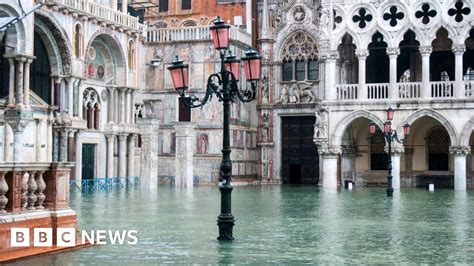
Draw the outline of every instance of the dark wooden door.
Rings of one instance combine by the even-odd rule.
[[[313,141],[314,128],[315,118],[312,116],[299,116],[295,117],[282,117],[282,177],[283,183],[290,184],[317,184],[319,180],[319,158],[317,148]]]
[[[95,176],[95,145],[93,144],[83,144],[82,147],[82,179],[93,179]]]

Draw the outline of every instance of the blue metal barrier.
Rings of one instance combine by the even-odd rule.
[[[141,182],[140,177],[113,177],[111,178],[101,178],[85,179],[78,181],[74,180],[70,180],[70,190],[73,191],[83,192],[100,191],[109,191],[114,189],[139,187]]]

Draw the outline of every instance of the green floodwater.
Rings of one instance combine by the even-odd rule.
[[[474,264],[474,191],[458,192],[451,190],[438,190],[433,193],[419,189],[409,189],[396,192],[393,198],[387,198],[383,188],[357,188],[353,191],[342,190],[330,191],[311,186],[258,186],[236,187],[233,192],[233,213],[237,220],[234,229],[235,242],[218,242],[216,219],[220,209],[220,193],[217,187],[196,187],[189,190],[164,186],[154,193],[137,190],[124,190],[86,194],[71,193],[71,207],[77,211],[79,228],[86,230],[108,229],[117,230],[138,230],[139,243],[135,245],[109,245],[97,246],[24,260],[16,263],[25,265],[104,264],[136,265],[161,263],[198,264],[316,263],[331,264],[440,263]]]

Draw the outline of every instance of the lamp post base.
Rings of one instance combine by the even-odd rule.
[[[219,237],[216,239],[224,241],[229,240],[234,240],[233,233],[233,227],[235,223],[234,217],[231,212],[231,194],[233,187],[229,184],[224,184],[219,187],[221,194],[221,213],[218,217],[217,223],[219,228]]]
[[[389,197],[393,197],[393,195],[394,189],[392,188],[387,188],[386,193],[387,191],[387,196]]]

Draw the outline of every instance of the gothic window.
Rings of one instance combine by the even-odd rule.
[[[168,10],[168,8],[169,0],[159,0],[159,12],[167,12]]]
[[[371,170],[387,170],[387,155],[385,152],[385,139],[384,134],[381,130],[377,130],[374,136],[372,136],[370,145],[371,161]]]
[[[168,27],[167,23],[163,22],[156,22],[158,23],[154,24],[154,27],[159,28],[166,28]]]
[[[415,17],[422,20],[421,21],[421,22],[426,25],[427,24],[430,22],[431,18],[434,18],[437,14],[436,10],[432,9],[431,8],[430,4],[426,3],[425,3],[421,6],[421,10],[420,10],[415,13]]]
[[[427,138],[428,152],[428,170],[439,171],[445,171],[449,170],[449,154],[450,138],[448,132],[442,127],[432,129]]]
[[[312,38],[307,34],[303,32],[298,32],[288,39],[283,47],[282,56],[283,60],[282,71],[282,81],[288,81],[295,80],[299,81],[306,80],[319,80],[318,61],[318,49]]]
[[[471,13],[471,9],[468,7],[464,5],[463,1],[460,0],[455,3],[454,8],[452,8],[448,10],[448,14],[452,17],[454,17],[455,21],[459,23],[463,21],[464,17],[465,16],[469,15]]]
[[[83,117],[86,121],[87,127],[89,129],[93,129],[98,130],[100,127],[100,114],[101,106],[98,93],[93,89],[91,88],[87,88],[83,93]]]
[[[128,66],[130,70],[134,70],[135,68],[135,45],[133,41],[134,40],[130,40],[128,46]]]
[[[197,25],[196,21],[190,20],[188,20],[182,23],[182,27],[196,27]]]
[[[190,10],[191,8],[191,0],[181,0],[181,10]]]
[[[32,63],[30,67],[30,87],[37,95],[43,99],[46,103],[51,104],[51,90],[52,86],[51,81],[51,67],[46,48],[46,46],[39,35],[35,31],[34,36],[34,55],[36,58]]]
[[[82,50],[81,48],[82,44],[82,29],[80,24],[76,24],[75,26],[74,33],[74,53],[76,57],[76,58],[80,58]]]

